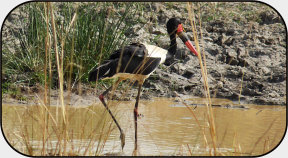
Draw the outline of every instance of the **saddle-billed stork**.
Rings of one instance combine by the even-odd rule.
[[[152,45],[147,44],[133,43],[129,45],[117,50],[112,53],[109,59],[104,63],[98,67],[94,68],[89,74],[89,81],[94,81],[111,78],[118,78],[114,85],[110,87],[99,96],[100,101],[101,101],[117,126],[120,132],[120,137],[122,150],[125,144],[125,135],[122,130],[119,124],[105,102],[104,97],[111,89],[117,88],[118,84],[123,80],[129,79],[131,80],[138,81],[138,92],[135,105],[134,112],[135,136],[135,142],[134,151],[137,151],[137,128],[138,106],[139,99],[142,85],[146,78],[148,78],[151,73],[155,71],[159,64],[165,63],[169,63],[173,59],[176,52],[177,47],[176,38],[176,34],[182,40],[192,53],[193,52],[197,57],[199,55],[183,30],[183,27],[181,23],[179,18],[172,18],[168,20],[166,25],[168,34],[169,34],[171,43],[168,50]]]

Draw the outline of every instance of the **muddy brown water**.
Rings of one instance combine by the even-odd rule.
[[[156,98],[151,101],[145,101],[141,100],[139,104],[139,111],[143,116],[139,118],[138,129],[138,143],[139,149],[137,154],[142,155],[210,155],[213,148],[208,125],[206,106],[196,106],[204,103],[207,99],[195,98],[186,99],[192,105],[190,106],[199,122],[198,125],[194,117],[185,105],[181,102],[177,102],[173,99],[161,98]],[[261,155],[273,149],[281,140],[285,131],[286,125],[286,106],[271,106],[245,105],[246,109],[240,108],[234,108],[214,107],[213,111],[216,130],[217,142],[216,146],[219,154],[226,155]],[[73,152],[73,155],[131,155],[134,148],[134,130],[133,115],[134,101],[120,101],[122,102],[111,101],[110,104],[112,110],[116,115],[126,135],[126,144],[123,151],[121,149],[118,130],[100,103],[96,103],[90,106],[72,107],[67,108],[67,140],[67,151]],[[20,151],[29,154],[27,147],[27,141],[32,148],[35,155],[40,155],[43,148],[43,133],[45,133],[46,142],[45,147],[47,149],[44,153],[49,154],[48,148],[52,152],[57,150],[64,144],[59,145],[59,140],[65,137],[61,132],[63,128],[63,119],[61,119],[62,109],[55,106],[47,107],[42,106],[12,105],[2,104],[3,131],[10,144]],[[223,105],[233,104],[230,100],[213,99],[211,103]],[[43,120],[50,115],[48,131],[44,131]],[[51,112],[44,114],[46,108]],[[85,152],[89,145],[89,150]]]

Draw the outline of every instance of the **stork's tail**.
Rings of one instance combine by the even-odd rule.
[[[111,61],[110,61],[106,63],[101,65],[100,66],[93,69],[89,74],[88,82],[89,81],[96,81],[102,79],[106,77],[110,77],[114,75],[112,71],[110,70],[113,69],[114,63]]]

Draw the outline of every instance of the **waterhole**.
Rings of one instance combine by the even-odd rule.
[[[2,109],[2,119],[4,135],[12,146],[19,151],[29,155],[58,155],[64,151],[71,155],[132,155],[134,147],[134,128],[133,115],[134,101],[110,101],[109,105],[112,111],[116,116],[126,136],[125,146],[122,152],[119,136],[119,131],[102,105],[98,102],[89,106],[71,107],[67,106],[65,112],[65,121],[63,118],[64,113],[60,106],[26,105],[13,105],[3,104]],[[139,104],[139,112],[141,115],[138,120],[138,155],[211,155],[214,151],[210,131],[210,127],[208,121],[208,111],[205,103],[206,99],[196,98],[185,99],[185,104],[181,101],[165,98],[155,98],[151,101],[145,101],[141,100]],[[260,155],[269,151],[279,144],[282,138],[286,127],[286,107],[280,106],[259,106],[255,105],[235,106],[231,101],[218,99],[213,99],[212,104],[219,105],[212,108],[214,117],[216,138],[216,148],[218,155]],[[190,111],[186,106],[190,106]]]

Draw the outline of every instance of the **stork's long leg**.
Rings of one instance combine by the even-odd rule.
[[[122,150],[124,148],[125,144],[125,135],[122,130],[119,124],[114,116],[105,102],[104,97],[112,88],[113,90],[117,88],[119,83],[121,82],[121,79],[118,79],[115,84],[116,85],[113,85],[110,87],[99,96],[100,101],[102,102],[106,109],[109,113],[113,120],[117,126],[120,132],[120,137]]]
[[[134,117],[135,131],[135,142],[134,146],[135,144],[134,148],[134,151],[137,151],[137,124],[138,110],[138,104],[140,96],[140,94],[142,86],[143,83],[139,83],[138,92],[136,99],[136,101],[134,111]]]

